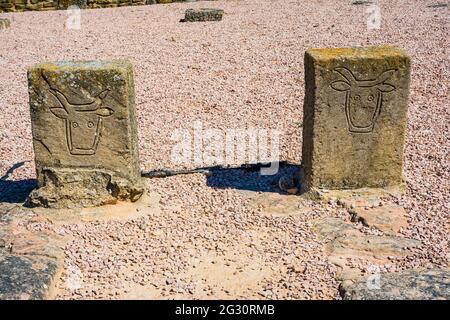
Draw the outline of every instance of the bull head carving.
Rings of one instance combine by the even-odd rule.
[[[50,111],[57,117],[64,120],[65,124],[65,132],[67,145],[71,155],[92,155],[96,153],[101,134],[103,118],[111,116],[115,111],[110,108],[103,106],[103,101],[107,96],[110,90],[105,90],[96,96],[92,102],[84,104],[76,104],[70,103],[65,95],[59,90],[53,87],[43,73],[43,77],[48,84],[50,93],[59,103],[61,107],[50,108]]]
[[[397,71],[393,69],[382,72],[375,80],[358,80],[351,71],[342,67],[340,67],[333,70],[339,74],[341,79],[333,82],[330,85],[334,90],[346,93],[345,102],[345,110],[349,131],[355,133],[368,133],[373,131],[374,125],[381,111],[383,100],[383,93],[390,92],[396,89],[393,85],[385,82]]]

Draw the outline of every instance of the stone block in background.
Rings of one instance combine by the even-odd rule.
[[[380,187],[397,186],[403,184],[403,160],[410,75],[410,58],[399,48],[382,46],[384,47],[312,49],[305,53],[305,80],[306,86],[304,108],[302,161],[304,168],[303,190],[308,190],[312,188],[337,189],[353,189],[367,187]]]
[[[0,18],[0,29],[5,29],[10,27],[11,23],[9,19],[7,18]]]
[[[187,22],[195,22],[216,21],[221,21],[224,13],[225,12],[221,9],[200,8],[202,9],[187,9],[185,12],[185,17],[184,21]]]
[[[31,205],[58,208],[86,207],[114,203],[118,200],[137,200],[143,192],[140,177],[138,153],[138,140],[135,116],[134,87],[132,65],[126,61],[92,61],[88,62],[61,62],[40,64],[28,70],[28,74],[33,140],[37,173],[38,188],[31,193],[29,200]]]
[[[57,8],[59,9],[63,9],[63,10],[67,9],[72,6],[76,6],[81,9],[83,9],[87,8],[87,4],[88,0],[58,0],[58,4]]]

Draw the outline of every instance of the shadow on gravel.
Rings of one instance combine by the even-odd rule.
[[[24,203],[29,195],[33,189],[37,187],[37,181],[34,179],[29,179],[25,180],[14,181],[6,180],[0,180],[0,202],[13,203]]]
[[[17,180],[19,181],[8,180],[15,170],[19,168],[29,161],[24,161],[14,164],[0,179],[0,202],[13,203],[21,203],[25,202],[28,196],[33,189],[37,187],[37,182],[35,179]]]
[[[145,172],[142,172],[142,177],[149,178],[163,178],[178,175],[201,173],[207,175],[207,184],[209,187],[223,189],[236,189],[260,192],[269,192],[285,194],[279,187],[280,178],[284,178],[284,186],[289,185],[294,183],[294,174],[297,173],[301,166],[283,161],[278,163],[278,167],[270,166],[267,164],[244,164],[238,167],[224,167],[220,166],[204,167],[193,169],[186,169],[176,170],[164,169]],[[268,171],[275,171],[275,174],[267,174]],[[266,170],[275,168],[278,170]]]
[[[255,165],[242,166],[237,168],[226,168],[212,169],[210,174],[207,179],[207,185],[210,187],[224,189],[235,189],[259,192],[270,192],[284,194],[286,193],[279,188],[279,181],[281,177],[294,175],[299,170],[300,166],[282,162],[280,162],[278,172],[273,175],[261,175],[261,169],[269,166]]]

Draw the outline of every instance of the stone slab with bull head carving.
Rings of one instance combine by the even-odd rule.
[[[304,178],[303,189],[308,190],[313,188],[334,189],[354,189],[368,187],[380,188],[403,185],[402,175],[410,75],[410,61],[406,53],[396,47],[382,46],[383,47],[311,49],[305,53],[305,78],[306,88],[304,106],[303,141],[302,157]]]
[[[132,65],[127,61],[90,61],[88,62],[61,62],[40,64],[29,69],[28,76],[34,150],[37,173],[38,188],[31,193],[29,200],[32,205],[56,208],[87,207],[113,203],[119,200],[137,200],[143,192],[140,176],[137,133],[135,115],[134,89]]]

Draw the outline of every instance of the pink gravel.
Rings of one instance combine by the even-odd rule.
[[[282,131],[281,159],[297,163],[301,161],[301,122],[304,90],[303,69],[303,52],[310,47],[340,47],[362,45],[392,44],[403,48],[410,54],[413,63],[407,139],[405,173],[408,191],[403,197],[391,200],[405,207],[409,216],[410,225],[403,235],[423,241],[422,251],[389,267],[389,271],[432,265],[447,266],[449,255],[448,223],[450,207],[450,136],[449,79],[450,69],[448,8],[428,8],[435,0],[378,1],[382,12],[382,25],[380,30],[366,30],[366,6],[351,5],[351,0],[309,1],[239,0],[83,10],[81,30],[65,30],[65,11],[0,14],[12,20],[11,28],[0,31],[0,176],[17,162],[33,159],[27,88],[26,68],[42,61],[128,58],[133,62],[135,69],[136,99],[142,170],[178,167],[169,160],[172,146],[171,133],[178,128],[191,128],[196,119],[211,128],[270,128]],[[343,217],[347,214],[330,204],[314,204],[315,212],[301,216],[278,218],[260,216],[257,209],[252,208],[239,190],[211,188],[202,174],[150,180],[149,187],[162,195],[162,212],[159,216],[126,221],[63,226],[63,232],[75,236],[66,249],[66,268],[75,267],[83,271],[84,287],[78,291],[61,288],[60,298],[100,298],[123,297],[129,290],[127,284],[150,285],[156,290],[155,297],[217,297],[231,289],[215,286],[184,272],[192,259],[208,260],[211,251],[218,260],[228,260],[233,252],[243,269],[256,267],[267,273],[263,288],[230,291],[238,298],[335,298],[337,291],[333,265],[327,264],[323,246],[311,231],[310,219],[331,214]],[[223,21],[211,23],[179,23],[186,7],[220,7],[226,11]],[[12,180],[34,179],[34,168],[31,161],[13,173]],[[229,178],[231,184],[257,176],[237,175]],[[298,265],[306,267],[301,273],[290,267],[292,260],[299,259]],[[181,204],[177,210],[172,207],[173,203]]]

